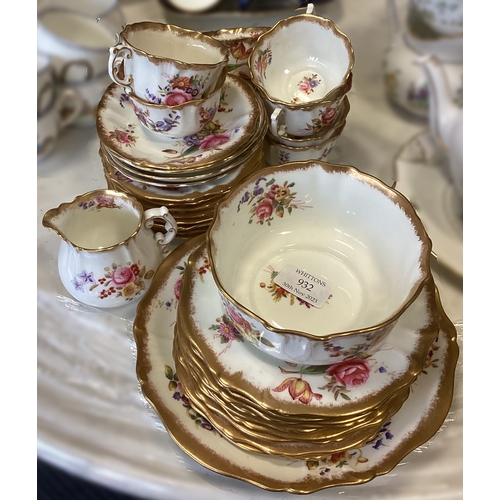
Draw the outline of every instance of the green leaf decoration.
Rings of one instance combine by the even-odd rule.
[[[165,375],[169,380],[173,380],[174,374],[173,370],[170,366],[166,365],[165,366]]]
[[[175,391],[177,388],[177,382],[173,381],[175,380],[170,380],[169,384],[168,385],[170,391]]]

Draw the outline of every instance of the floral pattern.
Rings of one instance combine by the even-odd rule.
[[[315,134],[321,132],[326,129],[333,124],[338,114],[338,107],[334,106],[320,111],[318,118],[314,118],[311,123],[307,123],[305,130],[310,132],[311,134]]]
[[[168,79],[166,84],[163,88],[159,85],[157,90],[158,94],[153,93],[148,89],[145,91],[148,98],[151,103],[171,106],[175,106],[196,99],[200,99],[207,96],[210,89],[206,87],[207,81],[211,78],[210,74],[204,77],[198,75],[194,75],[190,77],[182,76],[178,73],[172,76],[163,74]]]
[[[368,446],[370,446],[377,451],[384,445],[385,441],[393,439],[393,435],[390,430],[391,421],[387,421],[380,429],[376,437],[369,441],[362,447],[356,449],[340,451],[329,456],[322,460],[312,460],[306,461],[306,467],[310,470],[315,470],[322,476],[323,476],[329,473],[335,468],[341,468],[347,466],[349,466],[353,468],[360,464],[364,464],[370,461],[364,454],[363,456],[363,449]]]
[[[117,128],[113,130],[108,132],[109,138],[115,142],[120,146],[130,147],[134,145],[137,141],[137,137],[135,134],[134,136],[136,124],[127,124],[126,129],[119,129]]]
[[[155,272],[154,270],[146,270],[146,266],[141,266],[140,262],[134,263],[129,263],[122,265],[114,263],[109,267],[105,267],[103,271],[103,276],[98,278],[94,277],[94,272],[88,272],[84,269],[74,277],[71,281],[76,291],[86,293],[85,287],[88,286],[88,291],[90,292],[101,286],[98,297],[102,300],[112,296],[117,297],[122,297],[128,301],[132,300],[144,290],[146,281],[152,279]]]
[[[249,224],[256,220],[257,225],[266,223],[270,226],[274,216],[282,218],[286,212],[290,215],[294,209],[299,209],[312,208],[311,206],[295,199],[297,193],[290,189],[295,186],[295,182],[288,183],[286,180],[282,185],[276,184],[274,177],[269,180],[265,177],[259,177],[255,182],[252,192],[246,191],[238,204],[237,211],[239,212],[242,205],[245,204],[250,205],[250,215]]]
[[[298,89],[292,101],[292,102],[296,103],[301,101],[305,96],[308,96],[315,91],[313,90],[321,84],[321,80],[316,73],[311,73],[303,76],[303,77],[297,84]]]
[[[245,339],[257,346],[262,343],[268,347],[274,348],[274,345],[268,340],[262,336],[260,331],[253,328],[249,321],[246,320],[233,306],[225,297],[221,296],[222,301],[226,314],[227,321],[239,332],[240,332]]]
[[[215,331],[215,336],[220,338],[221,344],[226,344],[226,347],[218,354],[220,355],[225,353],[231,346],[234,341],[240,342],[244,342],[244,339],[240,332],[235,328],[233,324],[230,320],[225,314],[220,318],[215,319],[216,323],[211,325],[208,329]]]
[[[272,62],[272,50],[270,44],[263,50],[257,48],[257,55],[254,62],[254,68],[260,77],[261,83],[266,77],[266,71],[268,67]]]
[[[176,401],[180,401],[186,409],[187,414],[191,420],[195,423],[196,427],[202,428],[215,433],[218,434],[216,430],[206,418],[193,409],[188,398],[185,394],[183,390],[182,384],[179,380],[177,374],[169,365],[165,365],[165,368],[164,372],[166,377],[169,381],[168,386],[169,390],[173,393],[173,397]]]
[[[94,198],[87,201],[83,201],[78,204],[78,207],[84,210],[99,210],[104,208],[111,209],[120,209],[121,207],[115,203],[112,196],[103,195],[99,195]]]

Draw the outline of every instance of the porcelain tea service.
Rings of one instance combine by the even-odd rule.
[[[60,278],[65,288],[74,298],[87,305],[102,308],[111,308],[125,305],[139,299],[148,288],[164,253],[168,250],[168,245],[177,234],[177,223],[166,207],[144,210],[141,204],[133,197],[122,192],[104,189],[92,191],[78,196],[71,202],[66,202],[46,212],[41,220],[44,226],[55,231],[61,238],[58,256],[58,268]],[[165,232],[155,232],[151,229],[155,219],[161,219]]]

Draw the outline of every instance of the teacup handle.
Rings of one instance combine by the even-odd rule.
[[[287,131],[286,124],[285,126],[282,122],[283,109],[278,107],[273,112],[270,117],[270,123],[269,125],[271,132],[275,137],[279,137],[285,135]]]
[[[131,59],[132,55],[132,50],[128,47],[121,44],[117,44],[109,49],[110,51],[108,62],[108,72],[111,79],[117,84],[132,90],[131,86],[134,77],[125,74],[125,59]],[[123,78],[119,74],[123,67]]]
[[[315,15],[316,14],[314,4],[312,3],[308,3],[306,9],[306,14],[311,14]]]
[[[161,207],[148,209],[144,212],[145,222],[145,226],[151,229],[154,224],[154,219],[159,218],[163,219],[165,223],[164,227],[167,232],[165,234],[159,231],[154,234],[156,242],[161,246],[162,253],[167,253],[167,246],[176,236],[178,228],[177,223],[173,216],[169,212],[168,208],[164,206]]]
[[[84,110],[85,100],[79,92],[71,88],[65,88],[57,98],[56,105],[60,118],[59,127],[62,129],[68,126],[75,121]]]

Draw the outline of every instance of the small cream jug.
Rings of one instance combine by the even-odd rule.
[[[42,221],[43,226],[53,230],[62,238],[58,255],[58,269],[61,280],[67,291],[75,298],[85,304],[101,308],[108,308],[126,305],[140,298],[148,288],[167,248],[177,234],[177,223],[166,207],[155,208],[144,210],[142,206],[134,197],[118,191],[103,189],[88,192],[78,196],[71,202],[62,203],[59,207],[48,210],[44,215]],[[160,218],[165,222],[166,233],[159,231],[154,233],[152,229],[155,220]]]

